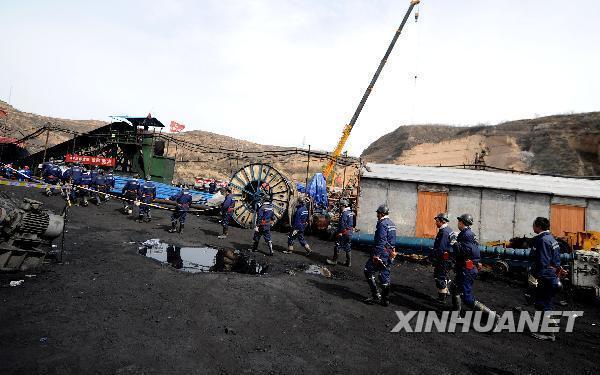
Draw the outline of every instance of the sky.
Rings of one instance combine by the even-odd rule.
[[[54,117],[110,121],[110,115],[146,116],[149,112],[167,125],[173,120],[185,124],[187,130],[204,130],[265,144],[332,150],[359,102],[404,15],[410,0],[140,0],[70,1],[0,0],[0,98],[21,110]],[[418,7],[419,19],[410,18],[344,149],[357,156],[372,142],[402,125],[438,123],[456,125],[495,124],[504,121],[562,113],[600,111],[600,1],[594,0],[423,0]]]

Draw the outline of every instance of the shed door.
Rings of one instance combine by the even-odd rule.
[[[437,229],[435,225],[434,218],[438,213],[446,212],[447,208],[447,203],[448,197],[447,193],[441,192],[435,192],[419,191],[418,194],[417,213],[416,226],[416,237],[434,238],[437,233]]]
[[[557,236],[564,236],[564,232],[579,232],[585,230],[585,208],[583,207],[553,204],[551,207],[551,232]]]

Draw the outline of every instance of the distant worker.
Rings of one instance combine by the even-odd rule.
[[[497,315],[486,306],[475,299],[473,292],[473,285],[478,273],[478,270],[481,269],[479,245],[471,228],[474,220],[471,214],[463,214],[457,218],[457,225],[460,232],[455,237],[454,233],[451,238],[455,263],[455,277],[450,289],[452,296],[453,309],[456,311],[462,311],[461,303],[463,302],[472,309],[482,311],[490,318],[497,319]]]
[[[438,229],[430,256],[434,269],[433,275],[437,290],[438,290],[438,300],[441,302],[445,302],[449,293],[448,288],[448,272],[451,268],[451,256],[453,252],[452,245],[451,246],[452,229],[448,226],[449,220],[447,213],[440,213],[434,218],[435,224]]]
[[[25,165],[24,168],[18,171],[18,180],[21,181],[30,181],[31,179],[32,173],[30,169],[29,170],[29,166]]]
[[[151,176],[147,175],[144,182],[140,185],[139,189],[138,196],[140,203],[139,207],[138,222],[151,222],[151,215],[149,203],[150,205],[156,197],[156,188],[155,184],[151,180]]]
[[[355,217],[354,213],[351,209],[349,200],[343,197],[339,202],[339,206],[341,210],[340,218],[339,219],[336,234],[336,242],[334,247],[334,251],[332,259],[326,259],[327,263],[333,265],[337,264],[340,250],[344,251],[346,259],[345,266],[350,267],[351,265],[351,243],[354,226]]]
[[[128,215],[132,214],[132,207],[134,203],[138,201],[138,193],[140,186],[139,175],[135,174],[133,178],[128,180],[125,184],[122,189],[122,194],[125,199],[123,202],[123,213]]]
[[[288,235],[288,246],[287,251],[284,251],[284,253],[291,253],[294,249],[293,244],[296,238],[300,244],[300,245],[304,247],[307,255],[312,252],[309,245],[306,241],[304,237],[304,233],[307,225],[308,225],[308,219],[309,213],[306,207],[306,202],[304,197],[298,198],[296,209],[292,221],[292,227],[290,232]]]
[[[233,212],[235,204],[235,200],[233,198],[232,191],[229,186],[225,188],[225,198],[220,207],[222,230],[222,235],[218,236],[219,239],[223,239],[227,238],[229,224],[233,218]]]
[[[216,182],[217,181],[213,180],[209,183],[209,189],[208,191],[210,194],[214,194],[216,192],[217,186]]]
[[[60,181],[62,174],[60,167],[51,163],[48,163],[43,170],[42,177],[45,183],[51,185],[57,185]],[[53,194],[53,190],[49,185],[45,190],[45,194],[49,196]]]
[[[534,288],[534,303],[535,309],[544,312],[553,310],[553,298],[557,292],[561,290],[562,286],[559,276],[563,272],[560,259],[560,246],[556,240],[550,232],[550,222],[547,218],[541,217],[537,217],[533,223],[533,231],[537,234],[534,238],[533,248],[531,254],[532,265],[527,283]],[[546,333],[532,332],[531,335],[537,339],[555,341],[555,337],[553,332]],[[551,319],[549,324],[555,328],[558,324],[557,320]]]
[[[184,186],[181,191],[174,195],[168,199],[172,200],[176,202],[176,207],[171,217],[171,227],[169,230],[170,233],[174,233],[176,232],[181,233],[184,227],[185,222],[187,213],[192,203],[193,198],[190,193],[188,188]],[[179,221],[179,228],[177,228],[177,224]]]
[[[104,170],[99,169],[96,175],[92,179],[92,190],[94,190],[93,197],[96,205],[100,205],[101,202],[106,200],[106,193],[108,193],[108,187]]]
[[[9,179],[13,179],[15,172],[13,168],[12,164],[8,163],[9,164],[5,164],[5,166],[3,169],[3,174],[5,178]]]
[[[364,273],[371,292],[371,297],[366,299],[364,303],[373,304],[380,304],[384,306],[389,306],[389,299],[391,279],[390,270],[396,255],[395,247],[396,237],[396,227],[389,217],[389,208],[384,204],[379,206],[376,211],[377,221],[374,237],[374,246],[371,252],[371,255],[364,267]],[[381,285],[381,294],[379,293],[375,278],[375,273],[379,273],[378,277]]]
[[[78,196],[80,200],[80,204],[85,207],[88,206],[88,198],[91,194],[90,190],[92,186],[92,178],[90,172],[84,172],[81,177],[80,183],[80,187],[78,190]]]
[[[68,185],[65,191],[66,194],[68,194],[68,199],[74,202],[78,199],[78,191],[75,185],[80,185],[81,183],[82,176],[84,172],[83,168],[78,164],[74,164],[67,168],[64,172],[62,176],[63,182]]]
[[[105,175],[107,188],[107,192],[109,192],[109,193],[114,189],[115,185],[115,178],[113,173],[111,169],[109,169],[106,173]],[[109,200],[109,196],[107,196],[106,195],[105,200]]]
[[[257,221],[253,237],[253,242],[252,251],[257,251],[260,238],[262,236],[267,244],[269,249],[268,256],[273,256],[273,247],[271,233],[271,223],[273,219],[274,212],[270,196],[263,196],[261,205],[257,213]]]

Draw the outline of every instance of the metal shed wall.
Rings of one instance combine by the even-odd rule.
[[[471,213],[475,219],[472,229],[482,243],[490,241],[507,240],[513,237],[532,236],[532,222],[538,216],[550,217],[551,204],[568,204],[586,207],[586,230],[600,231],[600,200],[582,198],[553,196],[546,194],[474,187],[439,185],[439,189],[448,189],[448,213],[451,219],[451,227],[456,229],[456,217],[464,213]],[[415,236],[418,193],[418,183],[362,177],[361,182],[361,193],[356,228],[365,233],[374,233],[376,221],[374,212],[380,204],[387,203],[390,209],[390,218],[396,223],[398,236]]]

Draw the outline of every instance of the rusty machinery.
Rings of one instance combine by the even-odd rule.
[[[64,224],[64,217],[42,209],[42,203],[31,199],[25,198],[22,203],[18,205],[8,198],[0,196],[0,271],[25,271],[38,268],[44,260],[53,240],[63,234]]]

